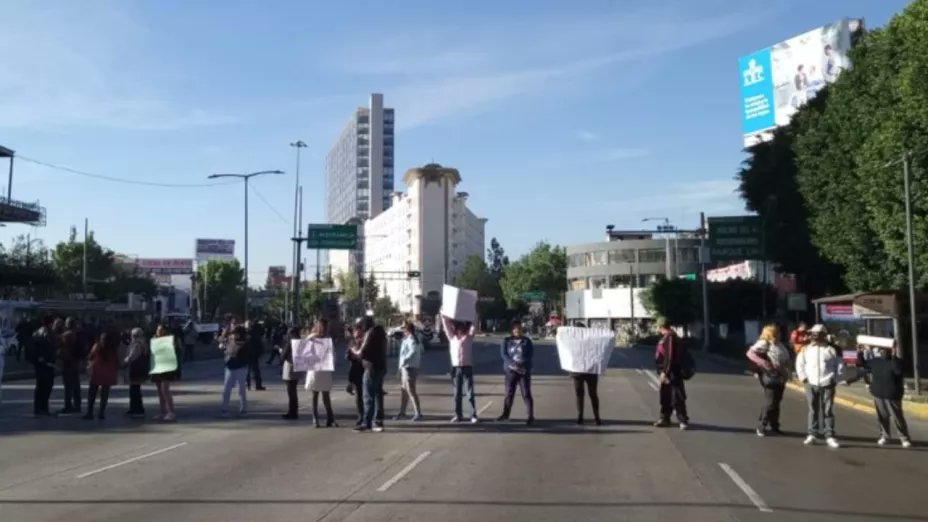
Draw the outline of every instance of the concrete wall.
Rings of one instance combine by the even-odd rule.
[[[629,292],[630,288],[601,289],[601,297],[594,298],[594,290],[576,290],[567,292],[565,298],[565,314],[568,320],[601,319],[611,318],[616,319],[631,319],[632,306]],[[648,318],[652,317],[642,304],[640,298],[641,289],[637,287],[634,291],[635,300],[634,307],[634,318]]]

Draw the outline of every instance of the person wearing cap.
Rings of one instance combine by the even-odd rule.
[[[786,384],[790,376],[790,364],[791,360],[789,352],[779,341],[779,331],[776,325],[767,325],[763,329],[757,342],[749,348],[746,355],[749,360],[756,365],[758,378],[764,391],[765,403],[760,415],[756,432],[759,437],[765,437],[768,425],[772,434],[781,435],[780,424],[780,404],[782,400]]]
[[[880,430],[880,437],[877,442],[881,446],[885,445],[891,437],[890,419],[892,419],[900,438],[901,446],[908,449],[912,445],[906,420],[903,413],[902,400],[904,393],[904,371],[901,359],[897,357],[896,349],[888,347],[875,347],[874,351],[879,355],[871,358],[858,357],[858,361],[869,375],[869,390],[873,398]]]
[[[808,435],[804,442],[805,446],[815,444],[820,434],[824,434],[828,446],[837,450],[840,446],[835,436],[835,422],[833,410],[836,384],[843,369],[843,361],[841,355],[827,341],[828,332],[822,324],[815,324],[810,331],[810,342],[798,355],[796,361],[796,373],[804,385],[808,408]]]

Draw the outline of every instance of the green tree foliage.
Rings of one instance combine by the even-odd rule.
[[[813,296],[835,293],[845,290],[839,267],[824,258],[818,249],[813,244],[807,224],[809,213],[797,185],[797,168],[793,149],[794,137],[791,128],[782,128],[774,134],[773,140],[753,146],[749,150],[750,156],[744,161],[738,175],[740,195],[745,202],[747,210],[756,212],[764,222],[768,258],[779,265],[782,271],[795,274],[800,288]]]
[[[9,266],[44,268],[51,268],[50,260],[50,252],[42,240],[25,235],[19,235],[14,237],[8,248],[0,244],[0,263]]]
[[[227,313],[242,315],[244,311],[244,271],[238,261],[234,259],[229,261],[210,261],[198,267],[197,278],[201,286],[200,291],[201,298],[205,295],[203,310],[207,314],[211,314],[215,319]]]
[[[379,297],[380,291],[376,278],[372,271],[365,280],[364,285],[364,304],[367,310],[372,310],[377,302]]]
[[[566,286],[566,270],[567,264],[566,251],[563,247],[553,246],[545,242],[540,242],[527,254],[504,268],[500,283],[505,299],[510,307],[516,307],[521,300],[521,295],[526,292],[535,291],[542,291],[546,294],[548,303],[561,303]]]
[[[651,313],[667,321],[672,325],[679,326],[688,325],[698,319],[700,312],[698,296],[698,286],[689,280],[681,279],[660,279],[641,292],[640,297],[642,303]]]
[[[928,252],[923,239],[928,236],[928,198],[923,197],[928,185],[928,0],[915,0],[883,29],[872,31],[862,37],[850,54],[854,67],[842,74],[839,80],[804,108],[793,120],[798,187],[807,205],[812,241],[827,258],[843,268],[847,285],[854,290],[903,287],[907,275],[902,169],[898,162],[904,151],[913,151],[912,179],[916,271],[919,287],[928,287]]]
[[[737,323],[746,319],[756,319],[762,316],[763,309],[762,295],[767,299],[767,311],[772,314],[776,308],[776,291],[772,286],[757,282],[738,279],[715,283],[709,283],[707,288],[710,312],[710,320],[713,324],[724,323]],[[644,290],[640,297],[643,304],[651,314],[667,320],[671,324],[677,326],[685,326],[702,319],[701,290],[701,282],[682,279],[660,279]]]
[[[509,265],[509,258],[505,255],[505,251],[496,238],[495,237],[491,239],[490,247],[487,251],[487,262],[488,268],[492,276],[498,281],[501,279],[504,268]]]
[[[483,259],[475,255],[467,259],[461,274],[455,279],[454,284],[459,287],[476,290],[481,299],[477,305],[477,311],[481,318],[488,319],[504,318],[506,311],[506,307],[499,281],[494,275],[491,269]]]
[[[82,291],[82,283],[84,248],[84,241],[77,241],[76,229],[72,227],[69,241],[57,244],[52,254],[52,263],[63,291],[67,293],[73,293]],[[92,290],[95,284],[110,282],[115,278],[114,259],[114,252],[101,246],[95,239],[92,230],[87,237],[87,275],[88,285]]]
[[[384,296],[377,299],[373,306],[374,317],[379,324],[386,325],[390,325],[396,322],[395,319],[400,313],[398,308],[389,297]]]

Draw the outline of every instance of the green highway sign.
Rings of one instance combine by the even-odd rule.
[[[529,292],[525,292],[521,294],[520,298],[524,301],[530,302],[533,301],[543,301],[546,296],[545,292],[541,291],[531,291]]]
[[[681,279],[687,280],[694,281],[697,279],[697,275],[694,273],[684,273],[686,274],[682,274],[678,277]]]
[[[419,271],[410,271],[407,273],[407,277],[410,278],[416,278],[421,277],[421,272]]]
[[[731,216],[727,217],[708,217],[708,222],[710,258],[711,262],[728,261],[762,260],[764,256],[762,222],[760,216]]]
[[[311,224],[308,226],[307,249],[326,250],[354,250],[358,249],[358,229],[356,225]]]

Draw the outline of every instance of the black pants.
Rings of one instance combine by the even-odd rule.
[[[99,389],[100,397],[100,401],[99,418],[103,418],[107,406],[111,386],[99,386],[91,384],[88,393],[88,403],[86,416],[91,417],[93,416],[95,401]]]
[[[671,379],[670,382],[666,382],[661,384],[659,392],[660,397],[661,417],[662,420],[669,421],[671,414],[676,413],[677,420],[682,423],[686,423],[689,419],[687,414],[685,385],[683,379]]]
[[[43,364],[35,365],[34,413],[39,414],[49,414],[49,401],[54,385],[55,372],[53,368]]]
[[[364,425],[364,410],[363,387],[363,372],[359,375],[353,371],[349,375],[350,383],[353,384],[356,407],[358,415],[357,425]]]
[[[531,375],[529,371],[523,373],[507,370],[505,376],[505,384],[506,388],[503,409],[503,416],[508,418],[510,414],[515,394],[516,388],[519,387],[525,404],[528,419],[534,419],[533,397],[531,390]]]
[[[330,392],[324,391],[322,392],[312,391],[312,408],[314,421],[319,418],[318,404],[320,392],[321,393],[323,405],[326,411],[326,418],[327,424],[333,424],[335,421],[333,410],[331,402]]]
[[[287,415],[295,418],[298,414],[298,393],[297,389],[300,382],[296,379],[285,381],[288,400],[288,404]]]
[[[263,384],[260,366],[260,355],[249,362],[249,369],[247,377],[247,385],[250,390],[251,386],[252,375],[253,376],[255,384],[256,389],[260,389],[263,388]]]
[[[874,398],[874,404],[877,411],[877,415],[882,437],[890,438],[891,434],[890,427],[890,418],[891,416],[901,440],[910,440],[907,423],[903,413],[902,404],[901,400],[893,399],[884,399]]]
[[[184,361],[192,361],[194,358],[195,347],[194,343],[189,345],[185,345],[184,350]]]
[[[64,390],[64,410],[78,412],[82,409],[81,408],[82,397],[81,396],[80,371],[78,368],[66,368],[62,370],[62,378]]]
[[[600,420],[598,390],[598,375],[585,373],[581,374],[572,374],[576,398],[576,403],[578,415],[578,419],[583,419],[584,415],[584,384],[586,384],[587,391],[589,395],[593,414],[596,421]]]
[[[272,350],[271,350],[268,358],[266,362],[267,365],[271,365],[274,361],[275,359],[279,359],[280,357],[280,353],[276,348]]]
[[[140,384],[131,384],[129,387],[129,414],[143,414],[145,412]]]
[[[758,427],[761,429],[765,428],[769,425],[774,430],[780,430],[780,407],[785,388],[785,384],[763,386],[765,402],[760,414]]]

